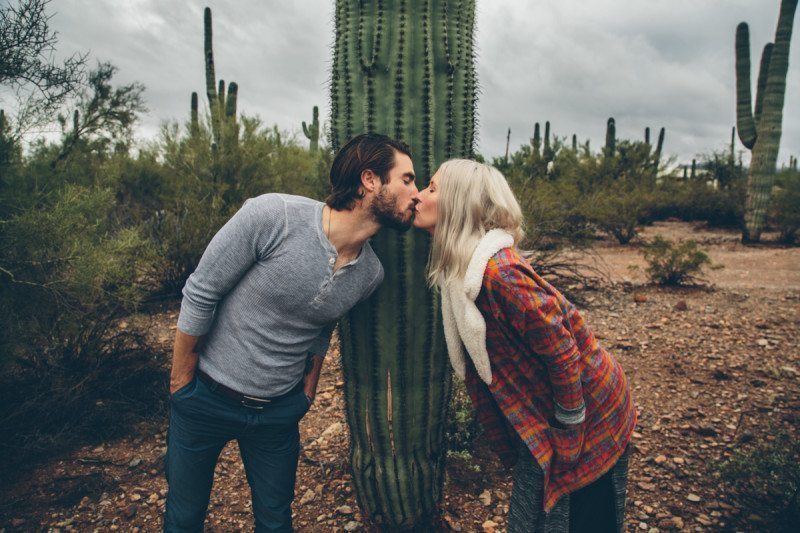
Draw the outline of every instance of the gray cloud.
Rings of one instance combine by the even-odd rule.
[[[506,128],[512,128],[512,148],[528,141],[536,121],[550,120],[555,134],[590,139],[595,148],[603,142],[606,118],[615,116],[619,137],[642,139],[645,126],[667,128],[666,151],[682,160],[726,146],[735,117],[735,93],[733,41],[736,23],[745,19],[750,25],[754,69],[763,44],[773,38],[779,0],[566,0],[543,2],[478,0],[478,71],[481,84],[479,150],[489,156],[504,152]],[[297,2],[212,0],[134,0],[116,3],[109,0],[55,0],[50,7],[57,12],[51,23],[60,33],[60,53],[89,49],[96,59],[109,60],[120,68],[119,82],[140,81],[146,85],[149,114],[142,119],[141,136],[154,136],[163,120],[188,118],[190,92],[204,93],[202,13],[205,4],[213,9],[217,77],[240,83],[240,111],[260,115],[266,124],[299,133],[301,121],[310,119],[312,105],[320,105],[323,120],[327,120],[327,82],[331,42],[333,0],[305,0]],[[800,110],[800,47],[795,36],[790,59],[781,160],[800,152],[800,124],[794,119]]]

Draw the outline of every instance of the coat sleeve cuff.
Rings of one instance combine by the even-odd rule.
[[[567,425],[573,425],[583,423],[585,420],[585,404],[581,404],[578,408],[572,409],[567,409],[561,406],[558,402],[555,402],[555,417],[558,422]]]

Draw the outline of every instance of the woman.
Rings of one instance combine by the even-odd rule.
[[[621,531],[623,525],[628,443],[637,417],[622,367],[601,347],[575,307],[533,270],[516,248],[523,236],[521,209],[503,175],[492,167],[470,160],[451,160],[442,165],[419,196],[415,226],[434,235],[428,267],[428,281],[441,289],[445,335],[450,359],[456,375],[463,379],[490,442],[506,466],[516,465],[508,524],[510,533],[533,531]]]

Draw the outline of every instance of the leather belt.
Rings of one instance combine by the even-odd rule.
[[[262,409],[269,404],[275,401],[282,399],[300,391],[303,389],[304,383],[302,379],[289,391],[281,395],[269,398],[253,397],[239,392],[216,381],[207,374],[198,368],[196,371],[197,376],[204,381],[212,391],[245,407],[256,409]]]

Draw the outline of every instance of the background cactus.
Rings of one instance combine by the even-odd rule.
[[[385,268],[385,281],[370,299],[355,307],[340,324],[347,418],[351,434],[350,458],[358,500],[365,517],[383,530],[415,528],[430,532],[442,491],[444,471],[444,431],[450,391],[450,371],[443,342],[438,299],[426,286],[424,274],[430,239],[420,232],[382,231],[371,241]],[[331,81],[331,143],[334,151],[359,132],[380,132],[404,141],[411,146],[419,188],[425,187],[438,165],[451,157],[472,157],[474,147],[476,88],[473,36],[475,0],[433,2],[429,0],[336,0],[335,35]]]
[[[605,148],[605,153],[606,157],[610,158],[614,156],[615,151],[616,147],[616,142],[615,121],[613,117],[610,117],[607,122],[607,126]]]
[[[238,86],[234,81],[228,84],[226,97],[226,88],[224,80],[220,80],[218,86],[216,81],[212,37],[212,17],[210,8],[206,7],[204,11],[204,43],[206,86],[206,91],[210,110],[213,142],[212,147],[216,152],[225,142],[227,148],[234,148],[238,142],[238,127],[236,123]]]
[[[763,50],[758,78],[755,109],[752,109],[751,98],[749,29],[744,21],[737,26],[736,37],[737,124],[740,138],[745,147],[753,151],[748,176],[742,240],[746,242],[758,242],[763,228],[772,189],[782,130],[782,119],[791,36],[798,0],[782,0],[774,43],[767,44]]]
[[[320,133],[319,120],[319,111],[318,106],[314,106],[312,113],[312,122],[308,126],[304,120],[302,123],[302,128],[305,135],[310,141],[310,151],[315,152],[318,150]]]
[[[534,161],[538,161],[541,157],[541,145],[540,126],[537,121],[534,128],[534,135],[532,141],[532,147],[533,149],[532,154]]]
[[[199,134],[199,128],[198,105],[198,96],[197,92],[192,92],[191,96],[190,115],[190,136],[195,139]]]

